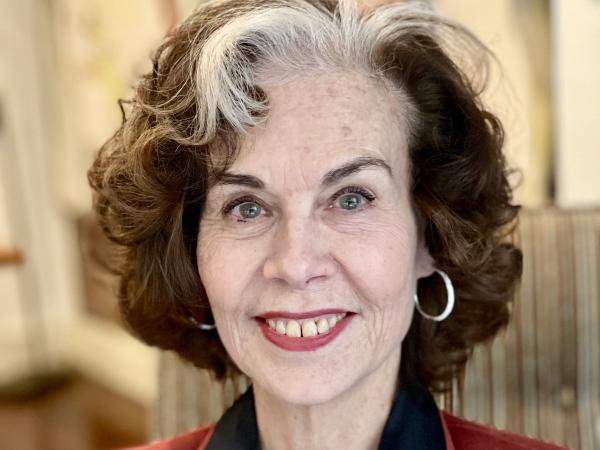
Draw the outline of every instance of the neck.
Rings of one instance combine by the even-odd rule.
[[[304,449],[333,450],[337,449],[352,450],[376,449],[382,433],[396,393],[400,361],[400,351],[396,358],[389,358],[380,367],[357,382],[350,388],[330,401],[316,405],[301,405],[291,404],[275,397],[254,383],[255,406],[262,450],[285,450]]]

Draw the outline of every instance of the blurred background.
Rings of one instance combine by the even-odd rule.
[[[149,55],[167,32],[201,2],[191,0],[0,0],[0,449],[104,449],[141,443],[168,433],[156,423],[170,413],[159,390],[162,362],[160,353],[135,341],[120,326],[115,295],[116,279],[101,266],[108,247],[91,214],[91,195],[85,175],[98,148],[119,126],[121,117],[116,99],[130,96],[136,76],[150,68]],[[545,213],[568,218],[566,225],[553,225],[552,252],[536,254],[546,274],[540,279],[531,268],[531,290],[557,292],[551,285],[560,278],[570,293],[562,289],[550,308],[545,296],[533,296],[530,316],[517,313],[518,330],[508,332],[501,351],[491,345],[470,370],[494,373],[494,381],[470,382],[478,404],[455,400],[450,408],[475,419],[583,449],[600,449],[600,335],[599,278],[600,258],[600,86],[600,0],[434,0],[433,7],[470,27],[497,55],[503,70],[494,74],[486,99],[507,126],[507,158],[521,173],[513,178],[517,200],[534,219],[520,238],[525,246],[534,242]],[[492,398],[505,397],[513,378],[520,398],[511,406],[488,406]],[[521,362],[510,376],[503,367],[511,348],[517,349]],[[549,392],[546,418],[543,394],[527,395],[530,384]],[[533,327],[554,335],[552,339],[526,333]],[[561,375],[546,381],[553,371],[548,361],[554,360]],[[574,246],[561,250],[568,235]],[[556,322],[545,322],[543,314],[550,314]],[[545,353],[544,348],[556,349],[555,355]],[[366,5],[387,2],[365,0]],[[522,415],[516,420],[510,408]],[[581,221],[586,231],[578,232]]]

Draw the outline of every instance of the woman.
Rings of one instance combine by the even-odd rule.
[[[517,214],[506,177],[501,124],[479,101],[480,86],[457,67],[456,58],[485,56],[485,49],[469,33],[417,4],[392,5],[361,12],[351,0],[225,0],[204,5],[168,37],[155,54],[153,71],[142,78],[119,132],[102,148],[88,176],[97,195],[95,205],[105,232],[123,248],[120,297],[123,316],[130,328],[147,343],[175,351],[199,367],[208,368],[220,377],[242,371],[254,385],[215,425],[147,448],[159,449],[334,449],[557,448],[472,424],[439,412],[429,391],[447,391],[476,343],[490,339],[508,320],[508,308],[521,272],[521,252],[505,241]]]

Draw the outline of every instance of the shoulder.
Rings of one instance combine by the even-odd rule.
[[[564,450],[567,448],[539,440],[515,434],[471,421],[442,412],[442,420],[451,440],[455,450],[482,448],[498,450]]]
[[[160,441],[149,444],[123,450],[204,450],[208,444],[214,430],[214,425],[203,427],[170,439]]]

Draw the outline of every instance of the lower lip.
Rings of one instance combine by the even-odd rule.
[[[353,315],[349,314],[339,321],[334,328],[327,333],[311,337],[292,338],[278,333],[267,325],[265,319],[258,319],[259,324],[264,336],[272,343],[281,348],[290,351],[314,351],[326,345],[332,341],[345,329]]]

